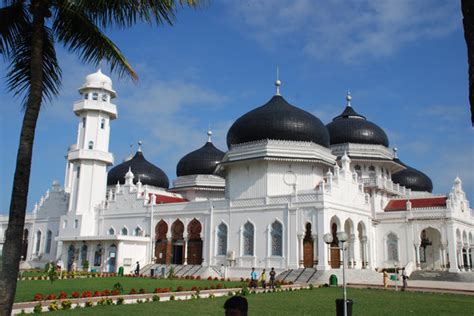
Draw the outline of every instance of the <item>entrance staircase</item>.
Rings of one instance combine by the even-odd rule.
[[[329,278],[333,273],[337,276],[339,283],[342,283],[342,269],[336,269],[324,271],[319,271],[313,268],[300,268],[298,269],[289,269],[277,275],[276,279],[280,281],[297,283],[302,284],[322,284],[329,283]],[[381,284],[383,279],[382,274],[371,270],[346,269],[346,283],[369,284]]]
[[[422,271],[418,270],[413,272],[409,275],[410,280],[416,280],[437,281],[460,282],[467,282],[474,283],[474,272],[463,272],[457,273],[445,271]]]
[[[194,277],[198,276],[202,276],[207,273],[208,274],[209,267],[204,267],[200,265],[178,265],[172,264],[168,265],[164,264],[149,264],[140,270],[140,274],[147,275],[151,275],[151,271],[153,268],[155,276],[163,276],[163,268],[164,270],[164,277],[167,277],[171,268],[175,269],[174,270],[174,275],[179,277],[194,276]]]

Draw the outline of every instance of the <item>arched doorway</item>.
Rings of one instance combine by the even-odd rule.
[[[307,222],[305,226],[305,233],[303,241],[303,264],[305,268],[311,268],[313,267],[314,259],[314,241],[312,235],[312,227],[311,223]]]
[[[184,225],[178,218],[173,224],[171,228],[172,236],[172,254],[171,263],[174,264],[179,264],[177,265],[183,264],[184,260],[184,240],[183,236],[184,230]]]
[[[107,272],[111,273],[115,272],[116,266],[117,248],[113,243],[109,248],[108,251],[108,257],[107,268]]]
[[[168,251],[167,247],[168,243],[167,237],[168,227],[167,223],[163,220],[160,220],[158,224],[156,225],[155,230],[155,262],[161,264],[166,264],[167,262],[167,257]]]
[[[421,239],[420,248],[420,263],[421,269],[426,270],[437,270],[441,269],[441,256],[440,252],[441,248],[441,235],[439,230],[430,227],[423,230],[420,235],[420,241]]]
[[[25,229],[24,231],[22,243],[21,258],[21,260],[25,260],[27,259],[28,243],[28,236],[29,232],[28,229]]]
[[[188,238],[187,261],[188,264],[196,265],[200,265],[202,262],[202,251],[203,243],[201,237],[202,225],[197,219],[193,219],[188,226]]]
[[[331,262],[331,268],[335,269],[340,268],[341,264],[340,255],[340,251],[339,242],[337,236],[337,225],[338,224],[334,223],[331,226],[331,231],[333,239],[332,243],[330,244]]]
[[[75,258],[74,259],[75,251],[75,247],[72,245],[70,245],[68,249],[67,270],[69,272],[73,269],[73,265]]]

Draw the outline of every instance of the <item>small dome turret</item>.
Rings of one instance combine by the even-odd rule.
[[[406,165],[397,158],[395,158],[394,161],[406,167],[406,169],[398,172],[392,175],[392,181],[412,190],[412,191],[429,192],[431,193],[433,190],[433,185],[431,179],[424,173],[416,169]]]
[[[346,107],[342,113],[334,118],[332,122],[326,125],[329,132],[330,140],[331,145],[347,143],[354,143],[365,144],[382,145],[388,148],[389,144],[389,140],[385,132],[377,125],[369,121],[363,116],[359,114],[352,108],[351,103],[352,97],[349,92],[346,97],[347,104]]]
[[[82,93],[84,90],[89,89],[100,89],[105,90],[111,93],[113,98],[114,97],[116,96],[116,92],[113,90],[111,78],[101,72],[100,68],[96,73],[94,73],[87,75],[85,79],[85,83],[83,85],[79,90]]]
[[[221,161],[224,156],[224,152],[216,148],[213,144],[211,140],[212,132],[208,130],[208,140],[205,145],[198,149],[184,156],[178,163],[176,171],[178,177],[182,176],[204,174],[213,174],[216,167],[217,163]]]

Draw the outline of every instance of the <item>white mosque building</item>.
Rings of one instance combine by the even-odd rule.
[[[227,134],[228,151],[224,152],[213,146],[210,131],[205,145],[185,156],[177,164],[177,177],[170,186],[167,175],[158,167],[147,161],[140,145],[134,156],[114,166],[114,157],[109,151],[109,139],[113,120],[117,119],[117,106],[111,102],[116,96],[111,79],[99,71],[87,76],[84,85],[78,90],[82,98],[74,104],[73,111],[78,119],[77,140],[68,148],[64,187],[56,181],[26,217],[22,255],[22,268],[43,267],[45,263],[61,259],[68,269],[81,266],[87,259],[90,271],[115,272],[122,266],[129,273],[139,261],[145,274],[152,267],[176,265],[183,273],[209,275],[218,274],[223,264],[229,277],[247,275],[250,268],[274,268],[278,271],[338,271],[342,264],[341,243],[337,240],[346,233],[346,264],[349,269],[372,271],[403,266],[410,272],[417,270],[449,271],[461,274],[471,271],[474,245],[474,217],[459,178],[455,178],[451,191],[446,195],[433,195],[430,177],[398,160],[396,149],[390,149],[388,137],[381,128],[356,112],[351,103],[351,94],[346,95],[347,107],[326,126],[315,116],[288,103],[280,94],[280,80],[276,81],[276,94],[265,104],[243,115],[234,122]],[[9,217],[0,216],[0,248],[3,243]],[[331,243],[325,244],[325,233],[333,237]]]

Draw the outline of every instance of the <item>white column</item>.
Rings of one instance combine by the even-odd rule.
[[[350,237],[348,244],[348,267],[351,268],[355,268],[356,263],[355,260],[354,252],[355,248],[355,239],[356,239],[354,234],[351,234]]]
[[[360,252],[361,252],[360,242],[359,238],[356,237],[354,241],[354,246],[353,251],[354,251],[353,255],[354,259],[354,268],[362,268],[362,264],[361,263],[362,261]]]
[[[185,265],[189,264],[187,263],[188,257],[187,259],[188,255],[188,243],[189,239],[190,238],[186,237],[184,239],[184,260],[183,264]]]
[[[302,234],[298,234],[298,246],[299,252],[298,250],[298,255],[299,261],[298,259],[299,267],[302,268],[304,267],[304,263],[303,246],[303,236]]]
[[[471,271],[470,266],[471,266],[471,262],[469,254],[469,249],[470,251],[469,247],[466,247],[466,258],[467,260],[466,265],[466,269],[467,271]]]
[[[415,250],[416,256],[416,270],[419,270],[420,268],[420,255],[419,250],[420,244],[418,243],[414,243]]]
[[[312,235],[313,239],[313,259],[314,257],[313,267],[317,267],[318,263],[319,256],[318,255],[318,235],[316,234],[314,234]]]

